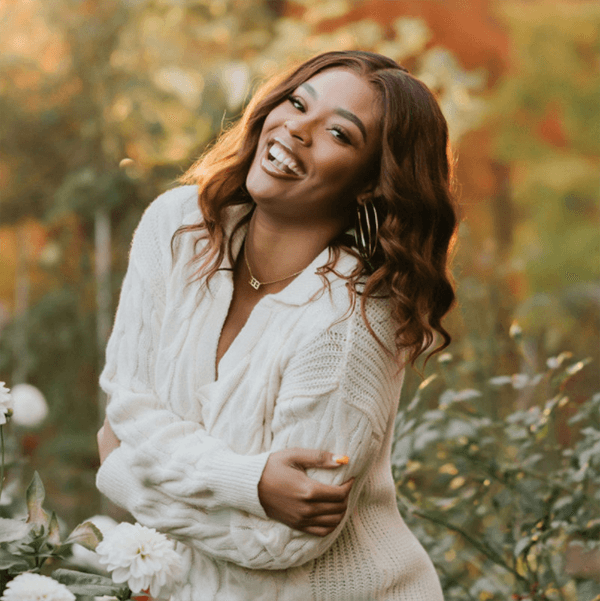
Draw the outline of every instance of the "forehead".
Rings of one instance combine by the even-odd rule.
[[[378,95],[373,85],[369,83],[366,79],[351,69],[337,68],[332,68],[319,73],[307,80],[301,87],[305,86],[308,92],[312,88],[316,94],[318,101],[335,108],[341,108],[351,112],[361,118],[366,126],[375,126],[376,115],[378,111],[379,101]]]

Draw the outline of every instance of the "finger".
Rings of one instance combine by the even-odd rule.
[[[347,501],[339,503],[316,503],[308,505],[308,509],[305,514],[308,517],[312,518],[323,515],[330,515],[343,514],[347,509]]]
[[[307,496],[306,500],[311,503],[319,502],[334,503],[341,503],[346,502],[355,479],[351,479],[343,484],[335,486],[333,485],[328,485],[313,481],[310,492]]]
[[[335,527],[312,526],[312,527],[303,528],[300,530],[306,533],[311,534],[322,537],[326,536],[334,531]]]
[[[301,522],[303,527],[323,527],[334,528],[338,526],[341,522],[344,516],[344,513],[337,513],[337,514],[317,516],[311,519],[306,519]]]
[[[290,464],[304,470],[310,468],[336,468],[349,462],[348,457],[343,455],[335,455],[327,451],[307,449],[291,449],[289,457]]]

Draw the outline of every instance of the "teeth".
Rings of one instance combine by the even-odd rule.
[[[270,149],[269,156],[271,156],[276,160],[270,160],[282,171],[286,166],[288,171],[300,176],[304,175],[303,171],[298,166],[295,162],[287,153],[287,152],[279,143],[275,142]]]

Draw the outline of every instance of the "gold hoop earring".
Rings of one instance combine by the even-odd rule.
[[[374,202],[369,200],[363,204],[357,203],[357,224],[355,230],[355,238],[358,250],[363,258],[368,261],[373,257],[377,249],[379,224],[378,214]]]

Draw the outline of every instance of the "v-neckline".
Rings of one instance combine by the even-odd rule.
[[[213,348],[210,374],[213,382],[217,382],[223,374],[223,366],[228,365],[233,355],[238,352],[238,348],[241,344],[247,354],[250,350],[249,327],[256,319],[256,315],[261,312],[263,307],[272,305],[278,301],[286,305],[301,305],[308,301],[319,289],[320,284],[325,292],[326,286],[320,280],[316,273],[316,268],[326,261],[326,254],[329,248],[326,248],[299,274],[281,290],[262,296],[250,311],[246,320],[221,357],[217,360],[217,353],[223,330],[233,301],[234,291],[234,272],[228,259],[218,273],[222,279],[217,294],[220,300],[226,301],[224,311],[219,311],[219,327],[218,332],[213,340]],[[236,232],[234,236],[241,236],[241,240],[236,244],[235,263],[242,248],[247,230],[247,226]],[[341,260],[344,264],[348,261],[355,262],[352,256]],[[342,269],[347,266],[343,264]]]
[[[214,358],[214,381],[219,380],[219,369],[225,359],[229,354],[230,349],[235,346],[239,339],[244,336],[248,325],[257,311],[265,305],[270,304],[272,299],[289,287],[300,274],[295,277],[285,286],[276,292],[264,294],[256,301],[248,313],[244,322],[226,348],[222,355],[218,358],[218,353],[225,326],[234,302],[235,292],[235,266],[234,269],[227,272],[227,283],[230,287],[228,291],[229,297],[225,314],[222,320],[220,329],[217,337]],[[238,256],[243,252],[243,248],[244,240],[238,251],[234,265],[236,265]]]
[[[238,265],[238,261],[243,251],[243,247],[245,243],[245,235],[235,255],[233,269],[228,270],[226,274],[228,289],[228,301],[226,309],[221,321],[219,331],[216,340],[216,345],[214,353],[214,360],[213,364],[214,370],[214,381],[216,382],[219,378],[219,369],[222,364],[224,359],[229,355],[229,352],[243,334],[255,311],[259,305],[264,304],[263,300],[272,295],[266,294],[261,296],[254,304],[248,313],[243,323],[229,343],[220,357],[218,356],[219,350],[225,327],[234,303],[236,287],[236,269],[244,267]]]
[[[224,330],[234,301],[235,285],[232,277],[229,283],[231,285],[229,302],[217,337],[214,358],[214,379],[216,382],[219,378],[219,369],[222,364],[224,359],[228,356],[229,352],[236,343],[246,328],[247,325],[250,321],[255,310],[265,297],[264,296],[257,301],[249,312],[243,323],[229,343],[219,358],[219,348],[223,335]]]

